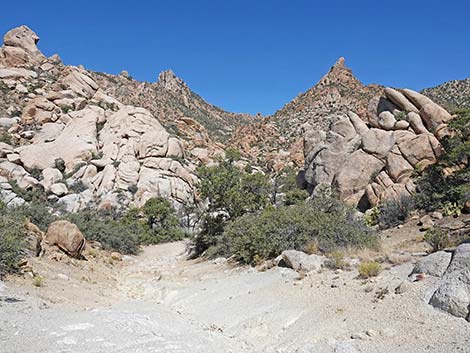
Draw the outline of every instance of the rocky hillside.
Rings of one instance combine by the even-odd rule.
[[[435,87],[422,90],[422,93],[444,107],[450,111],[457,109],[464,108],[470,108],[470,78],[463,80],[455,80],[447,82]]]
[[[308,130],[315,129],[325,129],[331,122],[330,118],[332,114],[354,111],[362,120],[367,121],[370,115],[368,111],[369,102],[376,96],[383,92],[383,88],[377,85],[366,86],[359,81],[345,64],[344,58],[340,58],[331,68],[325,76],[320,79],[318,83],[306,92],[301,94],[270,117],[254,127],[246,128],[240,128],[235,134],[231,142],[238,147],[248,156],[257,156],[270,169],[279,170],[289,165],[299,167],[303,167],[304,159],[302,149],[304,133]]]
[[[35,192],[44,192],[48,201],[71,212],[93,204],[103,208],[115,206],[142,205],[148,198],[158,195],[168,198],[178,207],[195,201],[194,185],[197,180],[194,171],[199,162],[209,163],[215,155],[223,153],[223,146],[213,142],[204,126],[195,120],[176,111],[171,115],[172,107],[162,104],[161,121],[166,123],[174,117],[175,129],[167,130],[152,112],[129,101],[123,102],[109,94],[112,77],[89,72],[83,68],[64,65],[56,54],[48,59],[37,48],[38,36],[25,25],[8,32],[4,38],[4,44],[0,49],[0,137],[0,194],[7,204],[21,204]],[[154,87],[157,92],[176,90],[183,87],[186,93],[192,94],[188,87],[170,73],[164,73]],[[199,99],[196,103],[207,111],[216,112],[215,108]],[[130,82],[126,89],[130,90],[137,82],[123,76],[115,80]],[[188,105],[195,104],[185,94],[181,93],[179,98],[187,101]],[[168,93],[166,101],[171,101],[172,94]],[[119,85],[115,83],[113,90],[119,91]]]
[[[133,79],[125,71],[117,76],[96,72],[90,72],[91,77],[96,81],[106,94],[114,97],[123,103],[145,107],[168,129],[183,138],[192,137],[185,134],[183,125],[190,119],[203,126],[212,140],[219,142],[223,142],[230,138],[237,127],[251,123],[256,117],[246,114],[229,113],[205,101],[198,95],[191,90],[183,80],[175,75],[172,70],[159,73],[157,82],[140,82]]]
[[[24,190],[44,189],[49,201],[61,204],[70,212],[93,204],[102,207],[135,205],[139,206],[152,196],[160,195],[171,199],[177,207],[197,201],[195,169],[200,163],[209,164],[229,146],[238,147],[251,163],[264,166],[267,171],[278,172],[287,167],[306,170],[302,184],[312,190],[321,184],[335,186],[343,199],[368,207],[392,196],[411,193],[414,188],[410,179],[413,170],[435,162],[441,151],[439,139],[446,134],[450,114],[430,99],[416,92],[362,84],[340,58],[314,87],[297,97],[272,116],[259,120],[251,116],[228,113],[204,101],[171,71],[161,72],[156,83],[138,82],[124,72],[117,76],[88,71],[84,67],[65,66],[57,55],[47,58],[37,48],[38,36],[25,25],[7,32],[0,53],[0,121],[1,127],[0,172],[3,199],[14,204],[24,202]],[[231,136],[230,142],[221,143]]]

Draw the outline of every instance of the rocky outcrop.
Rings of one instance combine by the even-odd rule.
[[[317,131],[312,128],[304,134],[305,174],[306,180],[313,190],[322,184],[337,189],[341,198],[349,203],[365,209],[391,198],[398,198],[402,195],[410,196],[415,189],[411,177],[414,169],[421,169],[435,163],[443,151],[438,139],[448,134],[447,123],[451,117],[449,113],[426,97],[414,91],[386,88],[384,92],[385,96],[373,99],[369,105],[369,118],[365,121],[354,113],[332,115],[328,117],[330,124],[327,130]],[[371,115],[374,107],[376,115]]]
[[[193,172],[200,161],[185,149],[196,147],[173,135],[146,109],[124,104],[118,100],[106,94],[90,73],[81,67],[67,67],[62,65],[57,57],[46,59],[35,46],[39,38],[28,28],[23,26],[7,33],[0,57],[0,65],[9,65],[0,69],[0,75],[9,75],[5,85],[13,88],[19,85],[27,87],[26,92],[14,90],[9,91],[4,100],[15,96],[17,105],[7,109],[7,114],[13,115],[14,122],[5,122],[13,145],[2,143],[0,149],[1,198],[9,205],[20,204],[24,202],[12,189],[10,184],[14,182],[22,189],[43,189],[49,200],[69,211],[76,211],[88,207],[126,207],[130,205],[140,206],[148,199],[155,196],[165,196],[178,208],[195,200],[194,190],[197,179]],[[206,149],[208,162],[223,152],[222,148],[212,143],[203,126],[198,126],[201,133],[198,145]],[[174,95],[177,86],[189,93],[189,88],[170,71],[160,76],[162,86]],[[10,48],[27,53],[21,57],[28,61],[26,70],[19,61],[14,63],[4,54],[12,52]],[[184,125],[188,134],[196,134],[192,124],[186,118]]]
[[[6,33],[3,39],[4,44],[2,48],[0,48],[0,66],[9,67],[16,67],[25,66],[33,64],[37,64],[44,60],[45,56],[39,51],[36,45],[40,38],[31,29],[26,26],[20,26]]]
[[[439,284],[437,289],[432,296],[429,303],[433,306],[449,313],[455,316],[464,318],[470,322],[470,244],[462,244],[456,248],[449,266],[445,272]]]
[[[81,258],[81,256],[86,244],[85,238],[77,226],[74,224],[64,220],[52,222],[48,228],[46,235],[46,242],[51,245],[55,245],[65,252],[69,255],[76,258]]]

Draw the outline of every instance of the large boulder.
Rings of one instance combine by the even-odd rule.
[[[449,265],[451,261],[452,255],[450,252],[438,251],[427,256],[419,260],[413,269],[411,274],[415,274],[424,273],[431,276],[439,277],[443,276]]]
[[[313,255],[309,255],[303,252],[295,250],[287,250],[283,251],[281,255],[284,262],[288,267],[298,272],[304,272],[319,271],[322,267],[325,261],[325,256]]]
[[[416,106],[415,106],[400,92],[394,89],[390,88],[385,88],[384,92],[387,98],[398,106],[403,110],[407,112],[412,112],[419,113],[419,111]]]
[[[414,167],[419,164],[422,168],[423,167],[433,164],[437,161],[437,158],[441,156],[443,152],[439,142],[432,134],[420,134],[399,144],[398,145],[399,150],[407,161]]]
[[[437,308],[445,311],[455,316],[464,318],[470,321],[470,244],[462,244],[455,249],[452,260],[443,277],[437,289],[432,296],[430,300],[430,304]]]
[[[76,258],[81,258],[82,251],[84,250],[86,243],[85,238],[79,229],[76,225],[66,220],[62,220],[53,222],[49,227],[46,234],[46,241],[51,245],[55,245],[65,252],[69,255]]]
[[[373,155],[378,158],[384,158],[389,155],[390,152],[395,144],[395,139],[394,135],[390,132],[379,129],[372,128],[366,132],[362,135],[362,149],[366,152]]]
[[[401,90],[406,97],[413,102],[416,107],[421,110],[419,112],[427,128],[434,132],[439,125],[448,123],[452,118],[450,113],[427,97],[419,93],[409,89]]]
[[[32,65],[39,63],[45,59],[45,56],[41,53],[37,47],[37,45],[39,38],[35,32],[25,25],[13,29],[6,33],[3,39],[4,44],[0,51],[0,64],[7,67]]]
[[[345,199],[364,189],[369,184],[371,175],[382,169],[385,165],[385,163],[373,155],[369,154],[362,150],[358,150],[351,154],[337,174],[334,183],[342,199]]]

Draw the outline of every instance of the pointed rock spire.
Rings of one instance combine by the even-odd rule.
[[[188,87],[184,81],[180,78],[170,69],[171,70],[166,70],[161,72],[158,76],[158,83],[166,89],[170,91],[177,92],[188,89]]]
[[[326,75],[322,77],[322,79],[317,83],[320,85],[327,85],[331,83],[340,81],[343,82],[348,82],[352,79],[357,82],[357,79],[352,75],[352,70],[345,66],[345,57],[340,57],[336,62],[330,69]]]

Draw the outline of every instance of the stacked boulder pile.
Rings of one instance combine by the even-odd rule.
[[[47,58],[37,49],[38,36],[25,25],[12,30],[5,35],[4,45],[0,50],[0,85],[10,88],[5,97],[14,94],[18,97],[18,104],[8,109],[6,119],[12,119],[7,132],[11,141],[0,143],[0,195],[7,204],[20,204],[25,201],[15,191],[15,185],[21,189],[43,189],[50,201],[62,205],[67,211],[76,211],[92,205],[103,208],[134,205],[141,206],[148,199],[155,196],[162,196],[171,200],[176,207],[194,202],[194,187],[197,179],[193,172],[196,166],[185,159],[184,145],[180,139],[170,135],[155,117],[145,109],[124,104],[105,94],[84,68],[64,66],[57,56]]]
[[[324,185],[338,190],[340,198],[362,209],[366,209],[389,199],[412,194],[415,188],[412,178],[413,172],[435,163],[443,151],[439,140],[450,133],[447,123],[453,118],[447,111],[420,93],[407,89],[397,90],[385,87],[383,96],[374,97],[369,104],[368,120],[366,121],[353,112],[345,114],[334,114],[329,117],[330,125],[326,131],[313,129],[308,123],[304,124],[305,181],[312,191]]]

